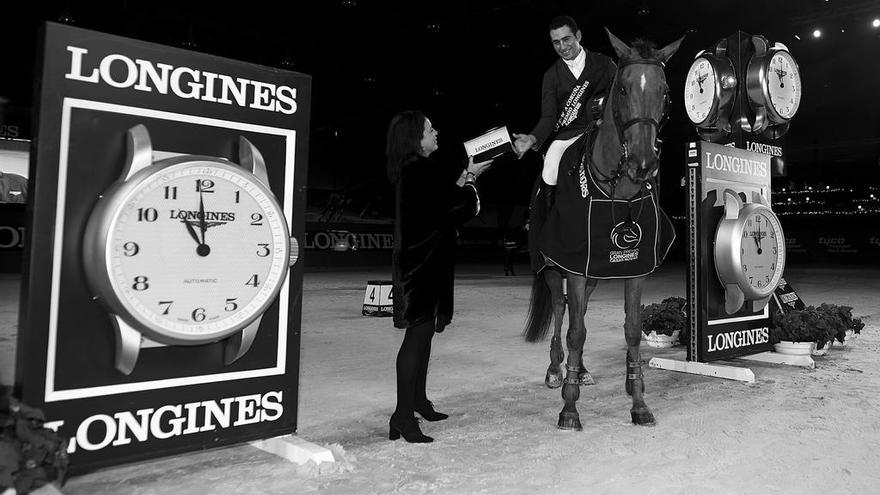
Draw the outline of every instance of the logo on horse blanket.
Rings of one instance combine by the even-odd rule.
[[[611,199],[601,191],[593,191],[588,202],[587,223],[588,237],[586,273],[589,278],[631,278],[650,274],[660,265],[668,252],[675,237],[674,228],[665,213],[660,209],[655,195],[644,187],[641,192],[629,200]]]

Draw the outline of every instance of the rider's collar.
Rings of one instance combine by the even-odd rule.
[[[568,67],[577,79],[585,68],[586,50],[579,43],[578,46],[580,50],[578,55],[572,60],[567,60],[563,59],[563,61]]]

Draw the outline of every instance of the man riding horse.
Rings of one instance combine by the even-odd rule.
[[[513,134],[516,153],[520,157],[530,149],[540,152],[546,148],[539,187],[539,193],[543,199],[542,203],[549,206],[553,202],[559,166],[563,153],[576,139],[592,128],[601,116],[601,104],[611,85],[616,69],[614,62],[607,56],[584,49],[580,44],[582,34],[573,18],[567,15],[554,18],[549,25],[550,36],[554,49],[560,57],[544,74],[542,83],[541,118],[529,134]]]
[[[587,53],[578,43],[581,37],[573,20],[562,16],[551,23],[551,39],[560,58],[544,75],[542,118],[531,135],[516,134],[515,147],[520,154],[554,136],[546,150],[541,177],[537,180],[530,206],[530,249],[535,277],[524,338],[534,342],[546,335],[552,313],[555,323],[545,384],[552,389],[561,386],[565,404],[557,425],[564,429],[582,429],[575,404],[579,396],[578,386],[594,383],[583,363],[583,348],[586,337],[585,318],[588,300],[599,279],[623,278],[625,282],[626,391],[632,396],[632,419],[635,424],[652,425],[655,419],[643,399],[644,385],[641,367],[639,310],[643,281],[664,259],[674,238],[674,229],[659,204],[656,176],[659,169],[660,140],[658,136],[669,109],[669,91],[664,72],[665,63],[680,46],[682,38],[661,49],[640,40],[630,46],[607,32],[618,59],[619,67],[602,55]],[[564,381],[560,365],[564,357],[560,336],[562,316],[569,306],[568,356]]]

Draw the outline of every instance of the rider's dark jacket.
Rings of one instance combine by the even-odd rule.
[[[540,149],[549,138],[556,139],[567,139],[583,133],[596,118],[588,108],[593,98],[606,95],[610,89],[617,67],[610,57],[581,48],[586,52],[585,67],[577,80],[561,57],[544,73],[542,84],[542,95],[541,116],[531,133],[537,140],[535,147]]]

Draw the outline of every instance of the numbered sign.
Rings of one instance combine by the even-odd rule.
[[[363,316],[391,316],[393,313],[393,298],[392,281],[382,281],[372,280],[367,282],[367,285],[364,298],[362,312]]]

